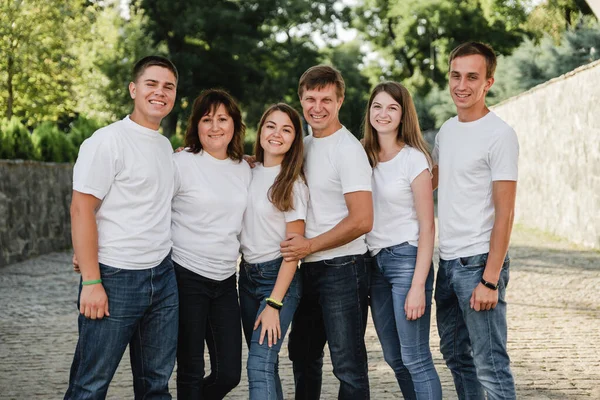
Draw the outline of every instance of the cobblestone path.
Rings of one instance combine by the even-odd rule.
[[[521,227],[516,226],[511,247],[511,276],[508,288],[509,347],[519,399],[600,399],[600,253],[581,249],[567,243]],[[68,380],[68,373],[77,338],[76,323],[76,302],[78,276],[71,271],[70,253],[54,253],[0,269],[0,399],[62,399]],[[389,366],[385,364],[373,326],[369,321],[366,339],[368,349],[371,390],[373,400],[402,398]],[[109,399],[133,399],[129,362],[125,356],[109,391]],[[450,375],[439,353],[437,332],[433,326],[431,341],[435,363],[441,377],[445,399],[456,399]],[[286,399],[293,399],[291,366],[284,346],[280,368]],[[338,385],[327,358],[322,399],[336,399]],[[247,399],[247,382],[244,374],[240,386],[226,398],[231,399]]]

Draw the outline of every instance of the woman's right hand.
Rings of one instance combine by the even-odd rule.
[[[267,336],[268,344],[271,348],[273,344],[277,344],[277,340],[281,338],[281,333],[279,317],[279,311],[267,305],[257,318],[254,326],[254,330],[258,329],[259,326],[261,326],[261,332],[259,338],[259,344],[262,345],[264,340],[265,335]]]

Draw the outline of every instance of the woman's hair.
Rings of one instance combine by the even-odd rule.
[[[401,107],[402,115],[398,129],[397,140],[403,142],[407,145],[421,151],[425,156],[430,166],[433,165],[427,144],[422,135],[415,107],[409,91],[403,86],[396,82],[389,81],[380,83],[373,89],[368,102],[365,115],[364,126],[364,142],[365,150],[368,156],[370,164],[374,168],[379,161],[379,156],[380,146],[377,133],[370,123],[370,109],[374,99],[379,93],[384,92],[390,95]]]
[[[257,162],[264,163],[264,151],[260,143],[263,126],[266,122],[269,115],[276,111],[280,111],[286,114],[290,119],[294,128],[295,133],[293,141],[290,148],[285,155],[281,165],[281,169],[269,191],[268,195],[269,199],[276,208],[283,212],[289,211],[294,208],[293,199],[293,188],[296,181],[301,177],[304,181],[303,167],[303,132],[300,115],[290,106],[284,103],[279,103],[270,106],[264,113],[261,118],[258,127],[257,135],[254,149]]]
[[[195,100],[193,105],[192,112],[188,120],[188,124],[185,139],[185,146],[193,153],[198,153],[203,149],[198,134],[198,125],[201,118],[208,114],[216,112],[220,105],[223,105],[228,115],[232,118],[234,125],[234,133],[232,138],[227,147],[227,155],[231,160],[241,161],[244,155],[243,148],[243,143],[246,127],[242,120],[241,111],[233,98],[226,91],[218,89],[210,89],[202,91]]]

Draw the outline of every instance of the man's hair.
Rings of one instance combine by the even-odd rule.
[[[318,65],[310,68],[304,72],[299,81],[298,92],[299,97],[302,98],[303,93],[305,90],[322,89],[331,84],[335,85],[336,89],[336,94],[339,100],[344,97],[345,89],[345,82],[340,72],[336,69],[330,66],[324,65]]]
[[[174,64],[170,60],[166,58],[161,56],[156,56],[154,55],[145,57],[139,60],[135,65],[132,72],[132,82],[136,82],[139,77],[143,74],[146,69],[152,66],[157,66],[165,68],[169,70],[174,74],[176,81],[178,81],[178,72]]]
[[[472,41],[461,44],[452,50],[449,57],[449,68],[451,67],[451,63],[455,58],[473,55],[479,55],[483,56],[486,62],[486,78],[492,78],[494,75],[497,63],[495,52],[491,46],[480,42],[476,42]]]

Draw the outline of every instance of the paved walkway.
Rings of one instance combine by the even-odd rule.
[[[600,399],[600,253],[580,249],[542,234],[516,227],[511,248],[511,279],[508,290],[509,314],[509,347],[519,399]],[[78,278],[71,270],[69,253],[54,253],[0,269],[0,399],[61,399],[67,386],[69,368],[77,337],[75,304]],[[367,331],[371,392],[374,400],[401,398],[400,392],[390,369],[385,363],[371,323]],[[125,356],[107,396],[112,399],[133,399],[129,364]],[[445,399],[456,399],[449,373],[439,355],[437,334],[434,327],[432,331],[432,352],[442,380]],[[281,358],[281,370],[286,399],[293,398],[291,368],[285,352]],[[329,366],[325,373],[322,399],[337,399],[337,383]],[[246,379],[244,375],[241,384],[227,399],[247,399]]]

